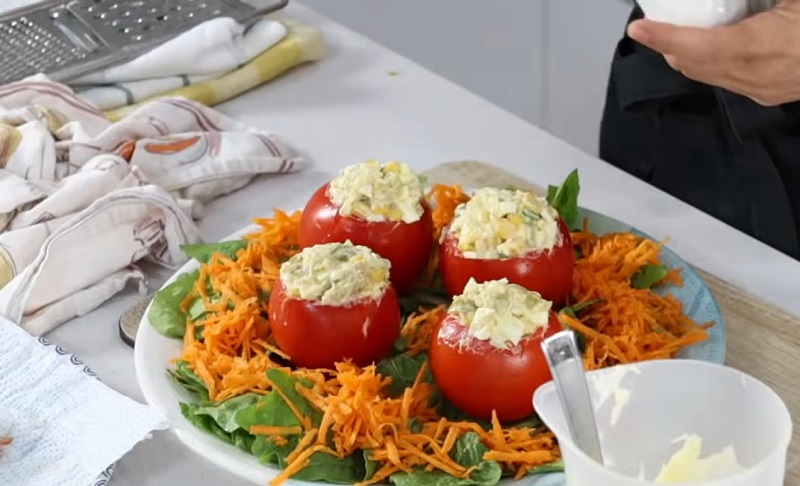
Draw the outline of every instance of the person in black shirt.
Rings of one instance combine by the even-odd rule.
[[[786,254],[800,260],[800,0],[783,0],[770,10],[750,17],[735,25],[708,29],[680,27],[644,20],[642,11],[636,6],[630,18],[626,34],[618,44],[613,59],[600,135],[600,158],[698,208]]]

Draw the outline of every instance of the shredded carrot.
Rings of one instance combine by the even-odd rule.
[[[450,224],[454,217],[456,208],[461,204],[469,201],[470,197],[457,185],[434,184],[426,197],[433,202],[432,218],[434,225],[434,239],[438,242],[442,232],[445,227]]]
[[[582,256],[576,263],[572,295],[574,303],[586,303],[599,300],[576,320],[562,313],[562,321],[586,337],[585,367],[592,369],[645,360],[672,358],[684,347],[708,339],[707,329],[714,323],[697,324],[685,315],[680,302],[670,294],[660,294],[649,289],[636,289],[631,284],[631,279],[645,264],[661,265],[661,244],[630,233],[611,233],[600,236],[589,231],[585,221],[583,230],[573,233],[572,238]],[[682,281],[678,272],[671,270],[661,282],[681,286]]]
[[[433,235],[434,241],[434,247],[430,257],[428,267],[421,280],[430,283],[436,273],[438,266],[438,245],[443,231],[452,221],[454,217],[456,209],[459,205],[468,202],[471,197],[463,192],[462,188],[457,185],[434,184],[427,195],[427,199],[432,203],[432,217],[434,229]]]
[[[272,341],[266,316],[267,303],[263,296],[268,295],[277,279],[280,264],[299,251],[299,211],[289,215],[277,210],[273,218],[255,220],[262,227],[259,232],[245,236],[249,244],[239,251],[235,260],[215,253],[209,262],[200,267],[199,276],[193,291],[184,302],[184,308],[197,298],[201,298],[208,314],[202,321],[202,339],[195,338],[198,323],[186,325],[183,351],[178,360],[185,361],[206,385],[211,400],[220,401],[249,392],[264,393],[272,388],[265,374],[266,369],[283,367],[275,361],[276,357],[288,358]],[[208,288],[219,294],[219,300],[212,301]]]
[[[10,445],[13,441],[13,438],[9,437],[0,437],[0,446],[6,446]]]
[[[299,426],[277,426],[255,425],[249,429],[251,434],[258,435],[282,436],[291,435],[302,434],[303,428]]]
[[[219,402],[246,393],[276,392],[300,422],[300,426],[252,426],[250,432],[282,446],[297,444],[285,460],[287,466],[269,484],[277,486],[310,465],[318,453],[343,458],[362,451],[378,465],[372,477],[356,486],[385,482],[393,474],[418,470],[441,471],[463,480],[475,471],[456,462],[451,455],[464,434],[474,433],[488,450],[482,459],[498,462],[507,474],[519,479],[537,467],[561,458],[555,435],[543,428],[502,426],[495,413],[487,430],[476,422],[447,420],[432,406],[435,388],[423,378],[427,372],[424,364],[413,382],[398,397],[386,394],[392,379],[379,375],[375,366],[360,367],[348,362],[337,363],[334,370],[291,369],[280,363],[290,358],[273,343],[266,315],[266,296],[273,290],[281,263],[299,251],[299,211],[289,215],[277,210],[273,218],[256,220],[262,229],[245,237],[249,244],[232,259],[218,253],[200,267],[197,284],[181,305],[186,311],[200,299],[207,312],[201,322],[188,322],[180,357],[207,387],[210,400]],[[585,363],[590,369],[643,360],[672,357],[684,347],[707,338],[708,323],[700,325],[691,321],[673,296],[631,287],[631,278],[644,264],[660,264],[660,244],[629,233],[598,235],[591,233],[586,225],[571,236],[582,257],[577,259],[571,305],[593,303],[575,317],[562,312],[562,322],[586,338]],[[406,318],[401,334],[407,355],[414,356],[427,350],[437,325],[447,311],[444,305],[420,309]],[[436,247],[445,228],[452,222],[457,207],[470,199],[460,187],[436,184],[427,195],[431,207]],[[267,379],[266,370],[279,368],[304,384],[295,390],[305,401],[302,408]],[[432,283],[436,275],[438,250],[434,248],[423,282]],[[671,270],[661,282],[682,285],[680,273]],[[311,416],[301,413],[307,402],[316,411]]]
[[[323,413],[319,428],[306,424],[301,440],[286,460],[287,466],[283,473],[271,481],[271,486],[276,486],[303,468],[313,453],[322,452],[344,458],[362,450],[369,451],[369,459],[378,462],[380,466],[374,477],[362,484],[372,484],[398,471],[410,472],[417,468],[442,471],[459,478],[467,478],[473,471],[457,463],[450,454],[457,440],[466,432],[476,432],[483,443],[494,448],[498,456],[486,455],[485,460],[494,460],[515,471],[548,463],[560,457],[554,438],[550,432],[536,432],[531,429],[503,429],[495,418],[492,430],[486,431],[476,424],[468,422],[453,422],[438,416],[438,411],[431,406],[433,386],[422,379],[427,370],[425,364],[421,367],[413,384],[405,389],[400,397],[388,397],[385,391],[390,380],[377,373],[375,366],[361,368],[346,362],[337,364],[335,373],[329,376],[302,369],[294,370],[291,375],[311,383],[311,386],[298,386],[298,390],[307,401]],[[286,396],[282,396],[292,409],[296,409]],[[412,419],[420,425],[414,428],[409,425]],[[327,446],[329,435],[331,446]]]
[[[434,328],[446,313],[445,305],[441,305],[429,310],[422,310],[408,317],[401,332],[402,337],[407,341],[405,343],[408,354],[415,354],[426,351],[428,348]]]

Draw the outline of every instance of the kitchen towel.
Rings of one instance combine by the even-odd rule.
[[[95,105],[102,110],[106,110],[132,104],[169,91],[219,77],[235,70],[281,41],[287,34],[287,28],[279,22],[265,18],[259,20],[247,29],[232,18],[224,17],[205,22],[180,35],[134,60],[81,78],[70,83],[80,98]]]
[[[7,486],[85,486],[92,484],[101,473],[154,431],[167,428],[167,418],[154,410],[136,402],[103,385],[78,359],[59,347],[44,344],[7,320],[0,318],[0,436],[0,484]]]
[[[133,104],[129,104],[105,111],[105,115],[112,120],[120,119],[137,108],[140,104],[161,96],[182,96],[209,106],[224,102],[273,79],[296,66],[321,59],[324,55],[325,49],[320,31],[316,28],[288,20],[279,21],[288,31],[287,35],[273,47],[262,52],[245,64],[234,70],[206,80],[195,79],[193,83],[153,95],[143,102]],[[80,94],[85,97],[86,92]]]
[[[185,261],[179,245],[198,241],[199,235],[193,220],[202,216],[204,203],[242,187],[259,174],[292,172],[301,169],[302,162],[285,143],[267,131],[254,129],[200,104],[184,98],[163,98],[143,105],[117,123],[110,122],[96,107],[79,99],[68,87],[51,81],[41,75],[0,88],[0,315],[20,324],[32,334],[42,334],[73,317],[89,312],[134,280],[143,290],[146,280],[136,263],[144,259],[173,269]]]

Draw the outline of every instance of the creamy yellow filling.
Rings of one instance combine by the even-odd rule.
[[[457,314],[467,328],[469,336],[476,339],[489,341],[495,347],[505,349],[517,345],[525,338],[548,327],[552,303],[541,298],[540,294],[528,290],[521,286],[509,283],[506,279],[477,283],[474,279],[470,279],[461,295],[454,297],[448,311]]]
[[[353,215],[372,222],[389,221],[400,221],[411,223],[420,220],[424,211],[421,201],[424,196],[424,178],[415,172],[407,165],[396,162],[381,163],[373,160],[346,167],[329,184],[329,196],[334,204],[339,207],[339,213],[343,215]]]
[[[321,244],[306,248],[281,265],[280,270],[280,277],[289,297],[319,302],[324,305],[342,306],[364,299],[378,299],[383,295],[389,283],[390,262],[375,253],[367,247],[355,245],[348,241],[344,243],[335,243]]]
[[[494,188],[484,188],[477,191],[471,199],[457,208],[453,222],[449,230],[458,239],[458,249],[468,258],[492,259],[518,257],[539,250],[549,250],[561,243],[561,235],[558,228],[558,212],[547,204],[546,200],[526,191]]]

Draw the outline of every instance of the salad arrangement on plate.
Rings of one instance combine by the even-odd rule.
[[[304,210],[256,220],[261,229],[236,241],[183,247],[186,254],[202,263],[197,271],[181,275],[156,295],[147,314],[150,324],[162,335],[183,340],[183,350],[168,370],[178,384],[196,396],[195,401],[180,404],[183,416],[194,425],[280,469],[270,484],[277,485],[289,478],[347,484],[492,486],[505,477],[519,478],[562,470],[556,438],[536,419],[532,404],[533,391],[551,378],[539,345],[542,339],[567,327],[578,333],[588,370],[637,361],[675,357],[685,347],[706,340],[711,323],[693,323],[668,287],[681,284],[681,274],[661,263],[661,244],[633,233],[593,234],[580,218],[578,172],[572,172],[560,186],[550,186],[545,197],[513,188],[481,188],[469,194],[457,186],[435,184],[426,192],[426,180],[402,163],[368,161],[348,168],[314,193]]]

